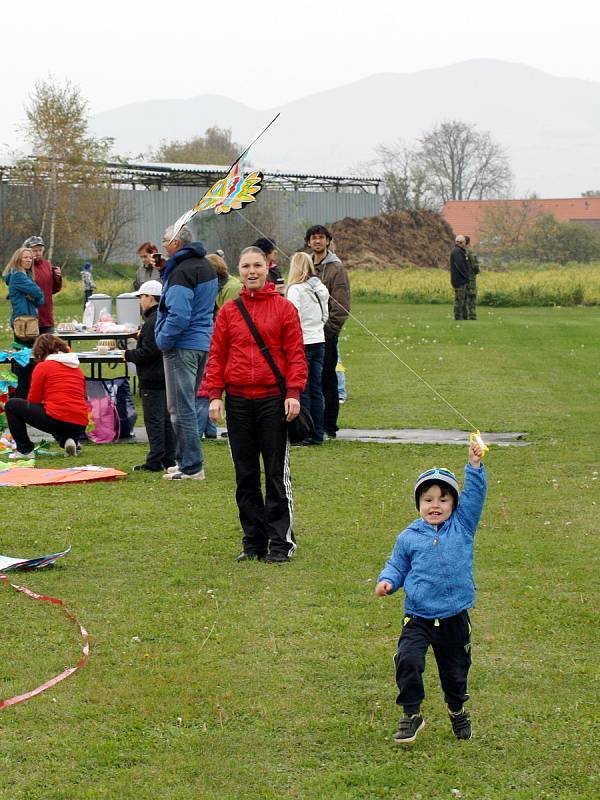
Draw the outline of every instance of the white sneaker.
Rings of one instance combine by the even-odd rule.
[[[68,438],[65,442],[64,446],[64,450],[65,456],[73,456],[77,455],[77,447],[75,442],[72,438]]]
[[[174,474],[180,472],[180,468],[177,464],[173,466],[169,467],[166,469],[166,473],[169,474]]]
[[[33,451],[26,453],[22,453],[16,450],[11,453],[7,456],[10,460],[23,459],[23,460],[35,458],[35,452]]]
[[[196,473],[192,474],[186,474],[180,471],[172,472],[168,472],[163,475],[163,479],[172,480],[204,480],[205,476],[204,469],[202,469]]]

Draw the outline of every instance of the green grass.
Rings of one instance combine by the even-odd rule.
[[[297,448],[292,451],[298,554],[291,565],[235,564],[240,542],[230,455],[224,442],[207,443],[205,484],[169,484],[156,476],[134,474],[116,483],[1,490],[5,527],[0,539],[1,553],[28,556],[72,544],[74,552],[53,569],[15,577],[35,590],[64,598],[92,634],[92,655],[86,669],[38,698],[2,712],[0,796],[17,800],[165,799],[394,798],[445,800],[457,788],[467,800],[568,800],[598,797],[598,486],[597,401],[600,372],[597,311],[587,308],[531,309],[482,309],[479,322],[454,323],[448,307],[356,302],[354,314],[480,429],[529,431],[530,447],[494,449],[485,457],[491,486],[476,545],[477,606],[473,612],[474,654],[471,685],[475,739],[463,744],[451,738],[432,658],[427,665],[426,727],[413,747],[399,748],[390,742],[397,722],[392,658],[402,615],[401,593],[383,601],[373,595],[374,580],[400,528],[415,516],[410,494],[417,472],[439,463],[461,471],[467,448],[330,442],[322,448]],[[352,320],[341,341],[350,392],[340,423],[353,427],[467,427],[463,422]],[[27,690],[79,658],[77,633],[59,611],[3,588],[4,652],[0,697]],[[125,469],[144,458],[144,445],[87,446],[84,460]]]

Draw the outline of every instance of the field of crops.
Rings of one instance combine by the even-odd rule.
[[[536,270],[482,271],[477,280],[479,304],[490,306],[541,306],[600,305],[600,264],[544,268]],[[373,300],[393,298],[405,303],[452,303],[453,295],[448,272],[444,270],[409,269],[401,270],[376,271],[355,270],[350,273],[354,297],[365,297]]]

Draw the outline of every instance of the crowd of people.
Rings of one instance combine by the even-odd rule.
[[[314,225],[306,231],[305,250],[292,256],[287,287],[277,264],[277,248],[274,238],[261,237],[242,251],[238,266],[239,278],[230,273],[221,251],[209,254],[188,227],[166,229],[162,243],[163,256],[152,242],[145,242],[136,250],[141,261],[132,283],[144,319],[134,348],[123,351],[123,359],[136,365],[149,448],[144,463],[134,466],[134,471],[161,472],[167,481],[205,480],[205,462],[202,438],[217,438],[216,424],[226,418],[228,436],[236,473],[236,495],[243,534],[241,560],[257,558],[278,562],[288,561],[295,549],[287,425],[297,418],[303,405],[313,420],[300,444],[315,447],[337,435],[339,407],[337,366],[339,334],[350,310],[350,287],[346,270],[330,248],[332,237],[326,226]],[[76,454],[88,419],[85,380],[76,355],[53,334],[52,296],[62,288],[61,270],[43,259],[44,241],[32,236],[13,255],[3,274],[9,290],[14,347],[33,347],[33,360],[25,367],[13,366],[18,376],[17,392],[7,405],[7,421],[18,446],[12,458],[30,458],[34,447],[27,435],[27,423],[54,435],[69,456]],[[81,272],[85,304],[95,287],[90,263],[86,261]],[[265,474],[264,496],[261,486],[261,459]]]

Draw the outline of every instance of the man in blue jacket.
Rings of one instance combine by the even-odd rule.
[[[184,225],[172,240],[173,228],[166,229],[162,244],[169,258],[162,272],[163,286],[155,326],[156,343],[163,353],[167,404],[177,443],[177,467],[172,467],[163,477],[170,480],[204,479],[203,454],[197,427],[195,398],[207,358],[213,327],[213,312],[218,289],[215,269],[206,256],[206,251],[202,242],[194,242],[191,230]]]
[[[420,708],[425,695],[422,675],[429,646],[433,649],[454,735],[459,739],[471,739],[471,725],[469,715],[462,705],[468,698],[467,677],[471,662],[471,629],[468,611],[474,605],[473,548],[476,529],[482,512],[486,491],[486,472],[481,462],[482,447],[474,440],[469,447],[469,461],[465,468],[465,484],[459,498],[457,478],[449,470],[436,468],[420,474],[415,485],[415,501],[420,516],[398,536],[392,553],[379,576],[375,592],[382,598],[404,587],[405,598],[403,626],[395,656],[396,680],[399,691],[397,703],[403,706],[404,713],[394,740],[399,743],[412,743],[425,723]]]

